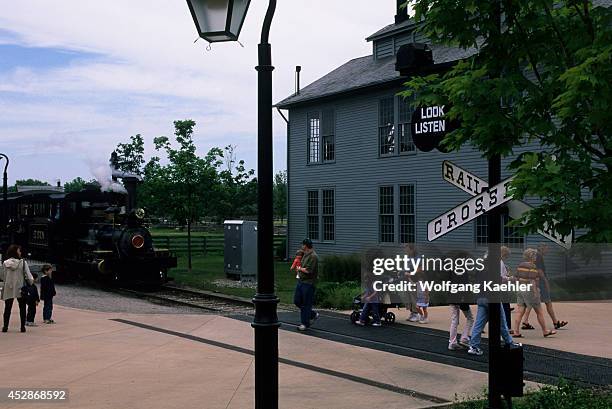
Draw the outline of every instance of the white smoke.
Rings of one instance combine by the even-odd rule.
[[[102,191],[107,191],[121,193],[128,193],[124,186],[120,183],[112,179],[112,169],[109,164],[100,164],[91,166],[91,171],[94,177],[100,185]]]

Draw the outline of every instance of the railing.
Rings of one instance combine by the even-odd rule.
[[[210,254],[221,255],[224,253],[224,236],[193,236],[191,239],[191,250],[193,255],[206,255]],[[162,248],[167,249],[179,255],[187,254],[188,248],[188,241],[186,236],[158,235],[153,235],[153,243],[156,248]],[[276,253],[277,247],[281,246],[286,240],[286,235],[274,235],[274,248]]]

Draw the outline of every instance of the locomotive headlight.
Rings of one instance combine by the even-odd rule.
[[[143,236],[141,235],[134,235],[131,240],[131,242],[134,248],[139,249],[143,247],[145,243],[145,240]]]
[[[142,208],[137,208],[139,209],[135,210],[135,216],[139,219],[143,219],[145,216],[145,210]]]

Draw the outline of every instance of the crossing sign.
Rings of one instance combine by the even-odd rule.
[[[507,191],[507,185],[511,182],[512,178],[507,179],[496,186],[492,189],[488,189],[488,183],[449,161],[443,161],[442,170],[444,180],[473,196],[473,198],[429,222],[428,227],[428,240],[432,241],[466,223],[493,208],[508,202],[509,216],[514,219],[518,219],[533,207],[519,200],[511,200]],[[551,225],[546,224],[543,229],[538,230],[539,234],[567,249],[571,248],[573,233],[563,236],[555,232]],[[483,211],[487,196],[491,197],[492,193],[496,197],[489,201],[490,207]],[[495,200],[503,192],[502,200]]]
[[[432,241],[467,223],[490,210],[512,200],[512,195],[508,188],[513,178],[509,178],[496,185],[476,195],[465,202],[446,212],[432,220],[428,224],[428,240]]]

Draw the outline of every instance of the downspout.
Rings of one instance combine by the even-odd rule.
[[[287,128],[286,135],[286,144],[287,148],[286,161],[287,183],[287,207],[286,211],[287,225],[287,231],[286,246],[285,259],[288,259],[290,238],[289,233],[290,232],[289,228],[290,206],[290,182],[289,184],[290,176],[290,172],[289,168],[290,160],[290,151],[289,147],[290,137],[290,122],[286,116],[283,113],[279,107],[276,107],[278,112],[283,119],[286,123]]]

